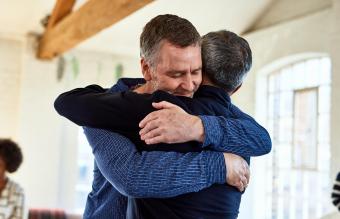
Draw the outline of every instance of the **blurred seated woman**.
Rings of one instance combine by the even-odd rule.
[[[16,143],[9,139],[0,139],[0,219],[22,219],[24,212],[24,194],[22,188],[16,183],[7,177],[5,173],[12,173],[16,171],[22,163],[23,159],[22,153],[20,148]]]

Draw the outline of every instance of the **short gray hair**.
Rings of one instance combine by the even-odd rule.
[[[146,24],[140,37],[140,56],[148,61],[152,66],[156,61],[155,57],[157,56],[162,43],[165,40],[174,45],[182,48],[193,45],[200,44],[201,39],[198,32],[191,22],[186,19],[182,18],[178,16],[169,14],[159,15],[155,17]]]
[[[214,32],[210,32],[202,37],[202,64],[203,74],[209,78],[213,84],[222,88],[228,92],[234,91],[242,82],[246,74],[250,70],[252,63],[252,53],[248,43],[245,39],[232,32],[224,30]]]

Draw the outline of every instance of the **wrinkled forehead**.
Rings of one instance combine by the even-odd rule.
[[[189,64],[199,67],[200,66],[202,62],[201,57],[201,48],[199,44],[187,46],[188,47],[180,47],[172,44],[168,42],[164,42],[159,51],[157,60],[157,64],[166,64],[170,65]]]

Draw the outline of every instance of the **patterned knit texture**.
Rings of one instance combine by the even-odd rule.
[[[269,134],[263,134],[267,131],[258,124],[253,122],[251,117],[247,120],[243,120],[242,123],[235,121],[238,119],[232,119],[219,116],[198,116],[201,118],[204,128],[205,136],[205,140],[202,147],[208,146],[216,151],[219,151],[233,153],[243,157],[260,156],[269,153],[271,150],[271,144]],[[234,111],[238,110],[239,111],[237,107],[234,107]],[[244,115],[241,117],[247,116],[246,114],[242,113]]]
[[[215,183],[224,183],[226,180],[226,172],[223,154],[218,152],[209,151],[205,151],[201,153],[193,153],[159,152],[157,151],[140,153],[136,151],[135,146],[127,139],[121,135],[112,133],[104,130],[89,128],[85,128],[85,132],[96,159],[96,163],[104,176],[114,187],[108,189],[110,191],[115,188],[123,195],[131,197],[152,197],[159,198],[171,197],[190,192],[195,192],[207,187]],[[125,214],[126,208],[123,203],[119,203],[119,194],[113,193],[106,197],[107,194],[98,194],[98,202],[101,202],[101,207],[109,205],[111,210],[105,212],[114,215],[109,215],[101,217],[88,217],[85,214],[84,218],[122,218],[118,215]],[[96,177],[93,185],[100,185],[101,180],[96,181]],[[92,206],[87,205],[88,208],[99,206],[95,204]],[[99,209],[92,209],[92,211],[87,210],[86,212],[96,211]]]
[[[92,147],[99,168],[106,178],[115,186],[119,192],[127,196],[136,197],[153,197],[158,198],[173,197],[185,193],[198,191],[214,183],[221,183],[225,182],[225,167],[223,155],[217,152],[207,151],[200,153],[188,153],[184,154],[175,152],[165,152],[155,151],[138,153],[131,142],[124,137],[107,131],[98,129],[86,128],[85,132]]]

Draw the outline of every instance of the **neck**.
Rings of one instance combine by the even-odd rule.
[[[140,86],[135,89],[134,88],[134,92],[142,94],[145,93],[150,93],[150,94],[154,92],[153,86],[152,86],[151,82],[146,82],[146,83],[141,86]]]
[[[209,78],[205,77],[203,77],[201,85],[202,84],[203,85],[207,85],[215,87],[220,88],[220,87],[211,82]],[[234,92],[227,92],[227,93],[230,97]],[[221,89],[223,89],[222,87]]]
[[[210,81],[207,77],[203,77],[202,80],[201,86],[202,85],[207,85],[217,87],[217,86]]]

